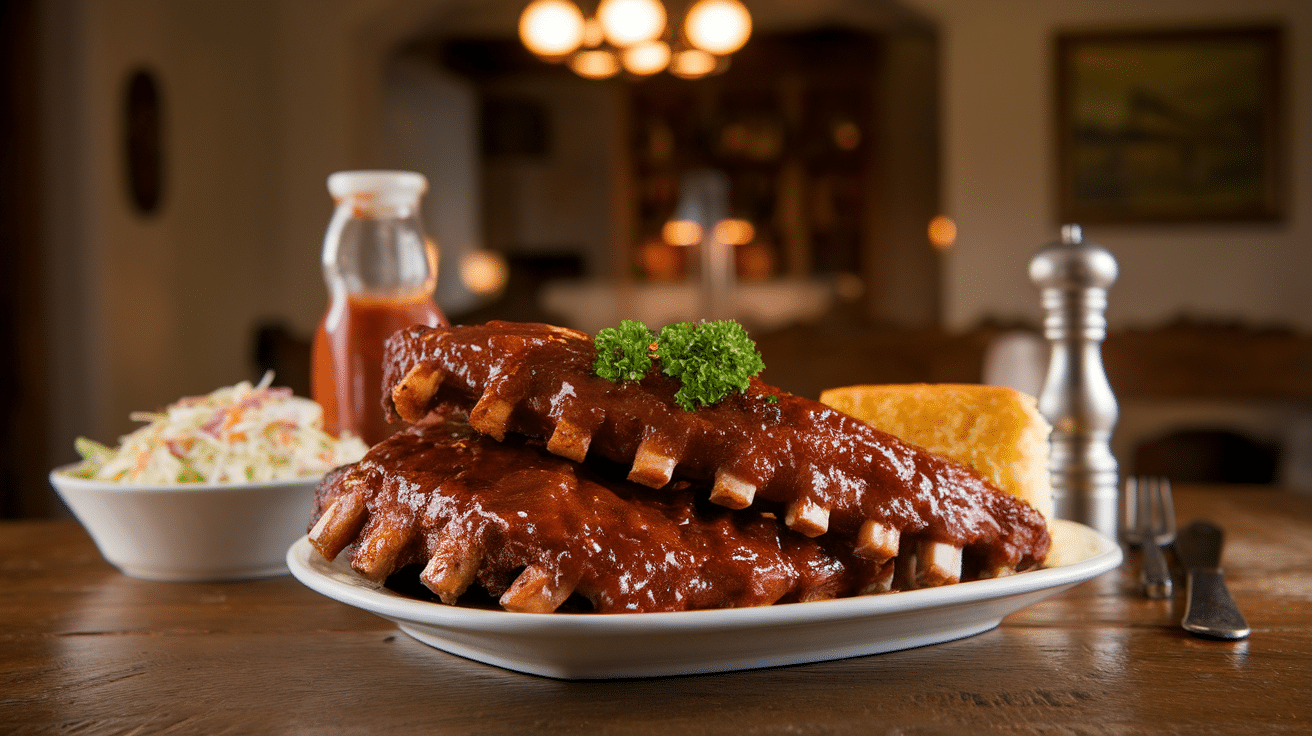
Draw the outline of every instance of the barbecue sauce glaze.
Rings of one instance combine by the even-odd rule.
[[[571,608],[601,612],[652,612],[766,605],[779,602],[825,599],[848,594],[872,571],[865,562],[790,531],[768,515],[755,511],[731,511],[707,503],[684,483],[657,492],[604,476],[517,439],[498,442],[473,431],[460,415],[435,417],[421,425],[409,427],[375,446],[362,461],[326,478],[317,491],[315,520],[335,501],[348,494],[363,493],[367,515],[357,539],[402,538],[402,548],[382,576],[413,565],[425,565],[443,543],[479,552],[477,583],[494,596],[500,596],[527,565],[551,570],[558,584],[574,588]],[[368,542],[358,542],[350,554],[359,555]]]
[[[867,518],[898,528],[904,539],[924,538],[965,548],[966,577],[1039,567],[1051,544],[1044,519],[1033,507],[997,489],[970,468],[928,452],[818,402],[784,392],[753,378],[747,391],[691,412],[678,407],[672,398],[679,385],[654,369],[641,381],[610,382],[594,375],[595,345],[587,334],[541,324],[490,322],[484,325],[430,328],[415,326],[389,337],[384,359],[384,405],[392,418],[397,416],[391,392],[417,364],[441,372],[441,384],[424,409],[453,404],[468,409],[490,394],[514,405],[506,426],[509,432],[545,441],[563,420],[590,437],[587,456],[630,464],[644,439],[663,447],[676,461],[673,478],[705,487],[722,468],[757,487],[753,508],[778,513],[799,498],[807,498],[830,510],[829,534],[850,538]]]

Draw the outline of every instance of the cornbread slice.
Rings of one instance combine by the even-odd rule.
[[[1050,425],[1038,411],[1036,399],[1013,388],[973,384],[889,384],[848,386],[822,391],[820,401],[886,432],[952,460],[971,466],[998,488],[1027,502],[1051,522],[1054,509],[1048,461]]]

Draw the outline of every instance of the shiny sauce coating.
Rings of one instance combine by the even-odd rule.
[[[385,575],[409,565],[422,565],[452,547],[475,552],[478,586],[499,597],[527,565],[543,568],[573,589],[584,610],[603,612],[651,612],[766,605],[778,602],[823,599],[851,593],[862,562],[825,550],[819,543],[792,533],[771,517],[755,511],[733,512],[699,500],[691,488],[673,487],[659,493],[602,475],[519,440],[497,441],[475,433],[458,413],[409,427],[374,447],[362,461],[326,479],[319,487],[315,515],[316,521],[333,502],[349,494],[363,494],[367,513],[353,555],[376,538],[403,538],[403,546]]]
[[[1050,543],[1044,518],[1030,506],[994,488],[972,469],[928,452],[818,402],[799,397],[753,379],[747,391],[691,412],[673,403],[678,384],[654,370],[640,381],[611,382],[594,375],[595,345],[587,335],[546,325],[490,322],[485,325],[432,329],[414,326],[389,338],[384,360],[384,405],[396,417],[389,394],[417,364],[441,373],[441,384],[425,408],[453,405],[469,409],[491,396],[514,406],[505,426],[508,431],[546,441],[563,421],[588,437],[587,455],[621,463],[632,462],[641,444],[658,447],[676,462],[671,477],[706,486],[725,471],[755,487],[755,507],[775,512],[803,498],[829,510],[829,530],[850,537],[865,520],[875,520],[912,535],[961,547],[984,569],[1029,569],[1041,565]]]

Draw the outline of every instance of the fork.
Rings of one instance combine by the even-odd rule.
[[[1136,476],[1125,479],[1126,512],[1132,515],[1132,520],[1126,526],[1126,540],[1132,544],[1138,544],[1142,547],[1143,561],[1140,578],[1144,593],[1149,599],[1166,599],[1171,597],[1173,585],[1163,548],[1175,542],[1176,524],[1170,482],[1166,477]]]

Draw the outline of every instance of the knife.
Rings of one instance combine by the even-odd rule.
[[[1228,591],[1220,564],[1224,535],[1220,527],[1205,521],[1195,521],[1180,531],[1175,542],[1176,552],[1187,572],[1187,605],[1181,624],[1184,629],[1199,636],[1231,640],[1243,639],[1249,635],[1250,629]]]

